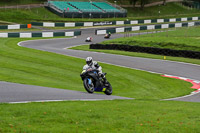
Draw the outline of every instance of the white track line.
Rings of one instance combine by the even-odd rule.
[[[35,103],[40,102],[38,103],[43,102],[55,102],[68,101],[98,101],[111,100],[116,100],[114,99],[74,99],[72,100],[46,100],[32,101],[26,101],[12,102],[8,102],[9,104],[13,104],[26,103]],[[135,99],[133,98],[127,98],[129,99],[124,99],[126,100]]]
[[[200,91],[198,92],[191,92],[191,94],[179,97],[167,99],[161,99],[164,101],[173,100],[177,100],[183,98],[189,97],[194,95],[200,93]]]

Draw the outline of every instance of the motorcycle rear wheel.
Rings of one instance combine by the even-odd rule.
[[[92,87],[89,85],[88,80],[86,77],[83,82],[85,90],[89,93],[93,93],[94,91],[94,86]]]
[[[109,85],[107,86],[105,91],[103,92],[107,95],[111,95],[112,93],[112,87],[110,83],[108,82],[107,84]]]

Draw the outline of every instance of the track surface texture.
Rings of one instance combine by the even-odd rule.
[[[0,102],[10,102],[14,103],[21,102],[40,101],[53,101],[72,100],[104,100],[123,99],[129,99],[129,98],[114,96],[110,96],[98,94],[90,94],[86,92],[81,92],[68,90],[52,88],[42,87],[37,86],[27,85],[12,83],[4,82],[0,82],[1,87],[0,88]]]
[[[191,79],[200,80],[200,66],[192,64],[162,60],[141,58],[136,57],[132,57],[117,55],[101,53],[82,51],[76,51],[68,49],[67,48],[79,45],[86,44],[85,41],[86,37],[91,36],[93,37],[93,43],[98,43],[103,40],[103,36],[98,36],[94,35],[96,29],[82,29],[82,35],[76,38],[53,39],[45,40],[41,40],[27,41],[19,43],[18,45],[25,47],[46,51],[52,52],[69,56],[71,56],[85,59],[86,57],[91,56],[95,59],[94,60],[110,64],[136,69],[157,73],[164,74],[172,75],[189,78]],[[11,102],[30,101],[53,100],[84,100],[99,99],[97,100],[104,99],[123,99],[123,97],[108,96],[104,95],[94,94],[89,94],[81,92],[62,90],[53,88],[49,88],[23,85],[1,82],[0,85],[4,87],[0,87],[0,102]],[[199,99],[200,94],[194,94],[196,95],[191,95],[184,97],[173,99],[170,100],[188,101],[195,102],[200,102],[200,97]],[[125,36],[122,34],[115,34],[110,38],[112,39],[121,37]],[[24,92],[24,88],[30,88],[25,91]],[[26,93],[21,95],[20,92]],[[9,91],[14,92],[16,93],[10,93]],[[138,35],[136,33],[131,35]],[[44,93],[47,91],[48,93]]]

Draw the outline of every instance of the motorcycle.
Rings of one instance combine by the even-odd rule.
[[[111,95],[112,93],[112,87],[110,83],[108,82],[104,83],[103,79],[98,74],[98,70],[95,70],[89,69],[87,70],[83,70],[83,71],[80,75],[82,79],[84,86],[85,90],[89,93],[94,93],[95,91],[98,92],[103,92],[107,95]],[[105,74],[106,76],[106,73]]]
[[[87,37],[85,41],[86,42],[92,42],[92,37]]]
[[[107,34],[103,37],[106,39],[109,39],[111,36],[111,34]]]

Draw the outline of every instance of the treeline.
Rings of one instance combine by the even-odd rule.
[[[46,2],[48,0],[0,0],[0,4],[3,5],[17,4],[27,4],[40,3]]]

